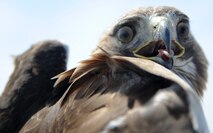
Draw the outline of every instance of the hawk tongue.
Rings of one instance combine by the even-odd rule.
[[[159,49],[158,52],[159,52],[157,56],[161,57],[164,61],[168,61],[173,57],[174,53],[171,49],[170,54],[165,50],[163,49]]]

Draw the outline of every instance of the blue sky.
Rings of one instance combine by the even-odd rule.
[[[190,18],[191,25],[191,29],[196,39],[200,44],[206,54],[209,61],[209,81],[207,85],[207,90],[204,96],[203,103],[204,110],[212,132],[213,130],[213,89],[209,86],[213,86],[213,66],[212,68],[213,60],[213,56],[211,55],[213,51],[212,41],[213,35],[213,9],[211,0],[200,1],[180,0],[176,1],[172,0],[116,0],[104,0],[106,1],[94,0],[89,1],[83,0],[65,0],[61,1],[53,0],[35,0],[37,1],[22,0],[16,1],[14,0],[8,1],[0,1],[0,47],[1,45],[0,53],[0,71],[1,75],[0,80],[0,92],[2,91],[13,69],[13,56],[21,53],[28,49],[32,44],[42,40],[51,39],[55,39],[63,42],[69,46],[69,60],[68,69],[76,66],[79,61],[88,57],[92,49],[94,49],[99,39],[106,29],[112,25],[121,15],[130,10],[137,7],[166,5],[176,7],[187,14]]]

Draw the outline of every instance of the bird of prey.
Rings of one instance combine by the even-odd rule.
[[[171,7],[149,7],[145,8],[139,8],[129,12],[118,20],[118,21],[102,38],[98,44],[96,49],[92,52],[91,57],[81,62],[77,67],[55,76],[57,80],[54,86],[57,90],[69,81],[69,87],[61,98],[52,106],[44,108],[30,118],[28,122],[23,127],[20,132],[58,132],[81,133],[85,132],[90,133],[102,132],[103,133],[119,133],[123,132],[140,133],[163,133],[167,132],[174,133],[208,133],[208,127],[202,109],[200,102],[204,90],[207,77],[207,60],[201,48],[194,38],[190,30],[189,17],[175,8]]]
[[[35,44],[28,50],[15,58],[14,65],[15,63],[15,69],[8,82],[3,93],[0,98],[0,133],[13,133],[18,132],[29,118],[35,113],[39,110],[43,108],[44,106],[54,104],[67,88],[63,87],[56,93],[51,93],[53,89],[54,81],[49,79],[52,77],[66,70],[67,50],[65,46],[61,43],[57,41],[43,41]]]

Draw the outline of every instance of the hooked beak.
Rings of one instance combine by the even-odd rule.
[[[170,21],[166,17],[156,16],[151,19],[152,26],[153,28],[152,30],[153,38],[154,39],[149,41],[144,44],[142,44],[137,48],[133,51],[134,56],[141,58],[144,58],[152,60],[170,69],[172,69],[174,60],[179,57],[180,57],[184,54],[185,50],[185,49],[179,42],[175,40],[171,33],[172,31],[172,27]]]

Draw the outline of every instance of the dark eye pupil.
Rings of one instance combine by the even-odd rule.
[[[180,34],[184,34],[186,32],[186,28],[185,27],[181,27],[180,30]]]
[[[126,26],[123,27],[118,30],[118,31],[117,35],[119,40],[124,43],[127,43],[131,41],[133,37],[133,31],[130,27]]]
[[[120,35],[121,38],[124,39],[124,40],[129,38],[130,34],[128,31],[123,31]]]
[[[188,36],[189,32],[188,24],[181,22],[183,23],[178,24],[177,30],[178,34],[180,37],[184,37],[184,38]]]

